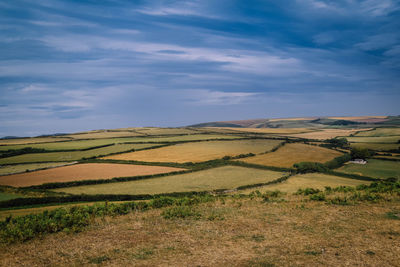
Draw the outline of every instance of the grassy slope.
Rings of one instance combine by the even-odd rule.
[[[333,187],[344,186],[356,186],[362,184],[369,184],[369,182],[359,180],[351,179],[329,175],[318,173],[309,173],[305,174],[301,174],[290,177],[289,179],[281,183],[275,184],[247,190],[243,191],[243,193],[250,193],[251,191],[258,190],[261,192],[279,190],[279,191],[293,193],[300,189],[310,188],[323,189],[327,186]]]
[[[357,137],[346,137],[346,138],[349,142],[362,143],[397,143],[399,139],[400,141],[400,136],[389,136],[371,137],[359,137],[355,136]]]
[[[400,136],[400,128],[378,128],[376,129],[371,131],[367,131],[361,132],[356,134],[356,136],[368,136],[372,137],[389,136]]]
[[[128,160],[135,160],[151,162],[176,162],[180,163],[187,162],[198,162],[221,158],[227,155],[232,156],[249,153],[262,153],[270,150],[282,141],[276,140],[239,140],[237,141],[213,141],[197,143],[190,143],[180,144],[172,146],[149,150],[123,154],[107,157],[107,159]]]
[[[152,194],[176,192],[213,190],[218,189],[232,189],[244,185],[266,182],[272,181],[284,175],[280,172],[231,166],[226,166],[217,168],[186,174],[176,175],[128,182],[72,187],[53,190],[59,192],[65,192],[75,194],[79,194],[83,193],[88,194]]]
[[[386,213],[400,210],[399,201],[372,204],[368,203],[345,206],[328,205],[320,202],[309,202],[291,196],[284,202],[265,203],[260,199],[233,199],[222,202],[206,203],[193,208],[203,216],[199,219],[188,218],[171,220],[165,219],[160,215],[163,210],[151,210],[143,213],[137,212],[125,216],[107,217],[98,220],[86,231],[75,234],[60,233],[50,235],[24,243],[8,245],[0,248],[0,266],[14,266],[23,264],[27,266],[55,265],[70,266],[86,266],[92,264],[100,264],[118,266],[307,266],[397,266],[400,261],[400,226],[397,220],[387,218]]]
[[[115,145],[101,148],[84,151],[62,152],[38,153],[27,154],[5,158],[0,159],[0,164],[22,163],[35,162],[40,162],[63,161],[69,161],[78,160],[87,157],[85,158],[96,156],[104,155],[132,150],[133,149],[140,149],[148,147],[155,146],[154,144],[118,144],[120,145]]]
[[[395,177],[400,178],[400,162],[396,161],[389,161],[383,160],[369,159],[367,164],[363,165],[357,164],[347,164],[337,170],[342,172],[349,173],[353,173],[368,176],[370,177],[383,178]]]
[[[11,199],[23,197],[22,195],[15,194],[3,192],[0,192],[0,201],[3,201]]]
[[[274,152],[247,158],[240,160],[249,163],[258,164],[270,166],[285,167],[292,167],[294,163],[305,161],[319,162],[323,163],[343,154],[341,153],[330,149],[298,143],[292,144],[287,144]]]
[[[380,143],[350,143],[351,147],[356,147],[367,148],[373,150],[385,151],[394,149],[398,149],[400,146],[400,144],[396,144]]]

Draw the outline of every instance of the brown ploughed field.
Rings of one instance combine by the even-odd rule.
[[[185,169],[178,168],[155,166],[136,165],[124,164],[94,163],[90,163],[86,164],[80,164],[49,169],[5,176],[0,177],[0,185],[5,185],[19,187],[38,185],[46,183],[63,182],[82,180],[87,180],[110,179],[116,177],[125,177],[156,174],[180,171]]]

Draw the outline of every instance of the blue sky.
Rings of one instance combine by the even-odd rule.
[[[201,122],[258,118],[339,115],[396,115],[400,113],[400,2],[395,0],[304,0],[256,1],[252,0],[184,1],[64,1],[54,0],[26,1],[0,1],[0,135],[32,136],[46,133],[69,132],[94,129],[141,126],[182,126]]]

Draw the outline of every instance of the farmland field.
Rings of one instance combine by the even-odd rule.
[[[0,164],[28,163],[33,162],[71,161],[78,160],[84,158],[94,157],[127,151],[134,149],[141,149],[156,146],[156,144],[120,144],[96,149],[84,151],[60,152],[38,153],[27,154],[10,157],[0,159]]]
[[[389,136],[371,137],[360,137],[357,136],[353,137],[346,137],[346,138],[349,142],[362,143],[398,143],[399,139],[400,141],[400,136]]]
[[[135,130],[139,133],[147,135],[170,135],[189,134],[193,134],[198,133],[197,131],[187,128],[164,128],[147,127],[143,128],[138,128]]]
[[[1,166],[0,169],[0,175],[6,175],[11,174],[24,172],[27,170],[31,171],[39,169],[49,168],[61,166],[71,164],[73,164],[73,162],[54,162],[50,163],[41,163],[25,164],[9,165]]]
[[[17,187],[21,187],[49,183],[74,181],[83,180],[91,180],[108,179],[116,177],[127,177],[156,174],[179,171],[185,170],[183,169],[167,167],[153,166],[122,164],[96,163],[89,163],[87,164],[79,164],[31,172],[11,175],[4,176],[0,177],[0,185],[5,185]]]
[[[351,130],[345,129],[325,129],[321,130],[312,132],[296,134],[286,134],[286,136],[302,138],[313,139],[322,140],[329,139],[340,136],[348,136],[358,131],[362,131],[363,129],[350,129]],[[368,130],[366,129],[364,129],[364,130]]]
[[[126,182],[113,183],[65,188],[57,189],[53,191],[77,194],[152,194],[178,192],[214,190],[217,189],[232,189],[239,186],[257,183],[268,182],[283,176],[282,172],[275,172],[273,171],[231,166],[222,167],[184,174]]]
[[[303,133],[314,132],[315,130],[316,129],[302,128],[237,128],[227,127],[221,129],[227,129],[242,132],[255,133],[274,134],[288,134]]]
[[[252,189],[247,189],[241,193],[249,193],[253,191],[258,190],[261,192],[278,190],[284,192],[292,193],[296,192],[300,188],[304,189],[307,188],[324,189],[325,186],[329,186],[333,188],[340,186],[356,186],[362,184],[368,184],[371,182],[365,181],[352,179],[340,177],[318,173],[309,173],[305,174],[299,174],[291,177],[287,180],[281,183],[279,183]]]
[[[90,139],[107,138],[122,137],[126,137],[143,136],[143,135],[134,131],[94,131],[92,132],[87,132],[65,135],[65,137],[69,137],[75,139]]]
[[[18,198],[24,197],[21,195],[15,194],[3,192],[0,192],[0,201],[2,201]]]
[[[351,143],[350,146],[353,147],[365,148],[373,150],[384,151],[386,151],[394,149],[398,149],[400,148],[400,144],[391,143],[393,144],[387,143]]]
[[[71,140],[71,138],[57,137],[36,137],[34,138],[27,138],[7,139],[0,139],[0,145],[7,145],[24,144],[43,143],[49,142],[66,141]]]
[[[280,148],[274,152],[255,156],[239,160],[249,163],[271,166],[282,167],[292,167],[294,163],[306,161],[317,162],[323,163],[342,155],[340,152],[333,150],[316,146],[307,145],[305,144],[296,143],[292,144],[287,144]]]
[[[377,128],[377,129],[369,131],[364,131],[356,134],[355,136],[367,136],[372,137],[391,136],[400,136],[400,128]]]
[[[105,157],[105,159],[126,160],[131,160],[153,162],[176,162],[180,163],[187,162],[198,162],[216,159],[226,156],[232,156],[249,153],[260,153],[269,151],[282,142],[278,140],[261,140],[251,139],[249,140],[227,141],[211,141],[179,144],[171,146],[148,150],[122,154]]]
[[[391,177],[400,178],[400,161],[391,161],[385,160],[369,159],[367,164],[363,165],[359,164],[349,163],[336,170],[338,171],[348,173],[357,174],[366,176],[378,178],[387,178]]]

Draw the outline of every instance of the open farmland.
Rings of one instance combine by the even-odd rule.
[[[323,129],[317,131],[305,133],[295,134],[285,134],[285,136],[295,137],[300,138],[313,139],[322,140],[334,138],[340,136],[346,136],[346,137],[359,131],[367,130],[369,129],[349,129],[351,130],[345,129]]]
[[[0,201],[2,201],[18,198],[25,197],[22,195],[16,194],[5,192],[0,192]]]
[[[400,178],[400,161],[391,161],[385,160],[369,159],[367,164],[363,165],[359,164],[349,163],[336,170],[342,172],[356,174],[372,177],[376,178],[383,179],[391,177]]]
[[[150,147],[158,145],[156,144],[120,144],[89,150],[83,151],[61,152],[37,153],[27,154],[16,156],[4,158],[0,159],[0,164],[4,164],[27,163],[33,162],[72,161],[79,160],[83,158],[87,158],[123,152],[135,149],[141,149]]]
[[[400,136],[400,128],[379,128],[369,131],[363,131],[356,134],[355,136],[365,136],[372,137],[391,136]]]
[[[315,130],[316,129],[302,128],[237,128],[227,127],[221,129],[227,129],[235,131],[250,133],[254,133],[273,134],[292,134],[314,132]]]
[[[240,154],[255,153],[260,153],[269,151],[282,142],[279,140],[250,139],[248,140],[226,141],[211,141],[179,144],[171,146],[148,150],[121,154],[105,157],[105,159],[126,160],[153,162],[175,162],[179,163],[190,162],[198,162],[211,160],[221,158],[225,156],[235,156]]]
[[[387,143],[351,143],[350,145],[351,147],[366,148],[372,150],[383,151],[387,151],[400,148],[400,144],[391,143],[393,144]]]
[[[368,184],[371,182],[359,180],[346,178],[318,173],[308,173],[306,174],[299,174],[291,177],[283,182],[246,190],[240,193],[249,193],[253,191],[258,190],[261,192],[278,190],[284,192],[291,193],[295,193],[298,189],[313,188],[323,190],[327,186],[334,188],[340,186],[356,186],[362,184]]]
[[[71,138],[59,137],[35,137],[33,138],[26,138],[6,139],[0,139],[0,145],[12,145],[25,144],[44,143],[49,142],[66,141],[71,140]]]
[[[221,189],[232,189],[244,185],[267,182],[272,181],[283,176],[283,173],[273,171],[231,166],[222,167],[184,174],[126,182],[81,186],[57,189],[53,191],[77,194],[151,194],[178,192],[197,191],[201,191]]]
[[[184,170],[184,169],[156,166],[135,165],[127,164],[92,163],[86,164],[79,164],[37,171],[33,172],[10,175],[0,177],[0,185],[5,185],[17,187],[21,187],[34,185],[38,185],[46,183],[64,182],[84,180],[91,180],[108,179],[116,177],[131,177],[136,176],[157,174]]]
[[[306,161],[313,162],[318,162],[323,163],[342,155],[340,152],[333,150],[316,146],[309,145],[298,143],[293,143],[291,144],[287,144],[277,150],[277,151],[243,159],[240,160],[248,163],[280,167],[292,167],[294,163]]]
[[[163,128],[149,127],[146,127],[142,128],[138,128],[135,130],[139,133],[146,135],[167,135],[194,134],[198,133],[198,132],[189,128]]]
[[[113,144],[132,143],[161,142],[168,142],[191,141],[203,140],[224,139],[236,139],[241,137],[229,135],[211,134],[197,134],[195,135],[169,136],[165,137],[136,137],[114,138],[97,139],[85,140],[78,140],[63,142],[44,143],[40,144],[18,145],[14,145],[0,146],[0,152],[11,149],[21,149],[25,147],[38,148],[49,150],[76,150],[87,149],[93,147],[106,145]]]
[[[358,143],[398,143],[399,139],[400,141],[400,136],[389,136],[371,137],[361,137],[356,136],[352,137],[346,137],[346,138],[349,142]]]
[[[99,131],[87,132],[72,134],[66,135],[63,137],[68,137],[74,139],[92,139],[105,138],[126,137],[143,136],[142,134],[138,133],[135,131],[110,131],[104,130],[106,131]]]
[[[74,162],[50,162],[48,163],[39,163],[25,164],[9,165],[1,166],[0,169],[0,175],[5,175],[18,173],[35,170],[42,169],[57,167],[72,164],[74,164]]]

